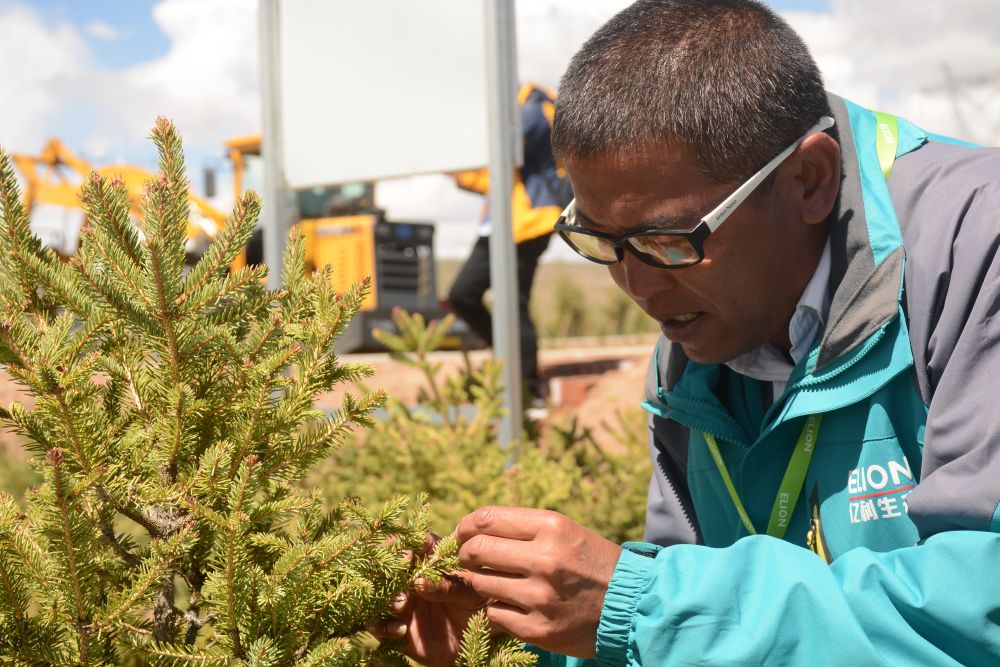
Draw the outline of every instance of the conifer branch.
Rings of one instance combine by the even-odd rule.
[[[237,446],[235,450],[235,455],[231,464],[230,476],[234,475],[239,464],[239,458],[247,452],[252,444],[258,421],[267,405],[271,390],[270,384],[264,383],[259,389],[257,399],[254,403],[252,412],[244,430],[241,441]]]
[[[241,464],[230,506],[230,521],[226,531],[227,535],[225,547],[225,563],[226,601],[228,617],[230,638],[233,643],[234,654],[241,659],[246,657],[239,628],[239,617],[236,607],[237,588],[236,577],[236,545],[238,518],[242,511],[254,473],[254,469],[257,463],[257,456],[251,455]]]
[[[81,198],[90,218],[99,224],[107,235],[121,243],[120,248],[136,268],[141,268],[144,264],[142,247],[135,229],[129,218],[127,186],[117,177],[109,185],[105,179],[96,172],[92,172],[85,183]],[[121,272],[123,267],[116,267]]]
[[[172,484],[176,482],[177,474],[177,460],[180,454],[183,437],[183,427],[185,415],[185,397],[186,391],[183,386],[178,385],[177,390],[177,397],[174,410],[173,435],[173,440],[167,463],[167,480],[168,484]]]
[[[214,279],[226,271],[252,235],[261,207],[260,198],[253,191],[247,191],[237,202],[233,212],[227,219],[221,234],[216,238],[186,278],[184,291],[177,306],[184,305],[188,295],[198,293]]]
[[[0,220],[3,224],[0,235],[0,255],[7,255],[3,259],[5,264],[10,263],[9,271],[14,273],[12,277],[17,285],[20,298],[16,300],[32,306],[37,303],[38,294],[24,266],[10,260],[24,255],[24,251],[38,252],[40,244],[31,234],[28,221],[17,188],[17,182],[9,156],[6,151],[0,148]]]
[[[161,538],[167,536],[167,532],[169,527],[149,516],[145,513],[133,508],[122,502],[117,501],[111,494],[106,487],[98,484],[97,489],[99,496],[108,506],[145,529],[152,537]]]
[[[77,272],[87,286],[104,300],[106,306],[115,311],[117,315],[123,322],[134,325],[140,325],[148,335],[156,335],[157,329],[149,314],[140,309],[137,304],[122,293],[119,288],[112,283],[97,279],[88,269],[79,257],[71,257],[68,262]]]
[[[155,583],[163,578],[166,568],[178,558],[180,551],[185,547],[186,539],[195,525],[191,522],[179,533],[167,540],[155,562],[137,562],[135,566],[141,566],[142,570],[138,579],[134,582],[129,590],[124,592],[106,608],[102,618],[95,622],[95,629],[100,630],[109,630],[121,616],[130,611]],[[156,634],[156,626],[154,622],[154,637]]]
[[[12,353],[20,367],[32,375],[36,375],[36,369],[30,358],[26,352],[14,338],[11,333],[12,323],[8,321],[0,321],[0,342],[5,350]]]
[[[365,538],[370,536],[377,531],[369,526],[365,528],[357,530],[352,538],[348,541],[340,548],[327,555],[324,559],[313,563],[308,572],[301,577],[296,583],[296,585],[291,594],[291,599],[297,599],[301,593],[306,584],[310,582],[311,577],[315,576],[324,570],[330,565],[341,558],[362,542]]]
[[[237,298],[244,295],[247,286],[259,284],[262,279],[266,277],[266,268],[262,266],[248,266],[225,278],[218,284],[206,286],[195,292],[187,292],[179,298],[178,311],[178,317],[183,318],[214,304],[220,304],[212,314],[213,319],[227,321],[225,317],[220,317],[219,313],[225,310],[224,305],[227,299]],[[230,306],[230,310],[241,314],[246,310],[237,303]],[[268,303],[273,298],[271,294],[262,291],[261,296],[263,303]]]
[[[247,355],[250,362],[256,362],[268,343],[272,341],[272,337],[279,332],[284,319],[280,314],[275,314],[271,319],[269,327],[265,329],[255,347]],[[288,314],[293,318],[297,315],[297,307]]]
[[[137,389],[135,373],[130,369],[127,364],[123,364],[122,367],[129,391],[137,411],[142,418],[145,425],[150,426],[152,419],[147,411],[143,400]]]
[[[68,353],[69,358],[78,358],[83,356],[88,348],[93,348],[96,344],[101,342],[101,335],[111,319],[107,317],[102,317],[94,321],[88,320],[83,323],[83,327],[74,344]]]
[[[351,640],[347,638],[338,638],[325,642],[317,646],[310,650],[308,643],[296,650],[295,656],[297,660],[302,660],[301,667],[311,667],[315,665],[319,665],[338,664],[336,657],[342,654],[346,651],[350,651],[354,650]]]
[[[26,528],[22,520],[18,518],[20,513],[11,497],[2,494],[0,500],[4,517],[2,523],[5,534],[2,542],[8,550],[8,554],[15,556],[18,562],[25,568],[27,577],[32,583],[45,597],[54,598],[54,591],[52,583],[53,577],[51,564],[48,560],[48,555]]]
[[[73,448],[74,455],[78,463],[85,474],[90,475],[92,472],[92,464],[87,456],[82,442],[76,427],[73,414],[66,402],[65,393],[61,388],[56,388],[54,392],[54,396],[58,404],[61,416],[68,435]]]
[[[79,289],[78,285],[61,270],[61,262],[50,254],[41,252],[33,253],[27,252],[22,246],[14,247],[14,254],[16,261],[24,267],[25,272],[35,283],[33,287],[37,296],[38,288],[42,288],[49,293],[50,298],[63,300],[69,309],[83,317],[88,317],[96,313],[97,304]]]
[[[129,293],[137,294],[146,307],[152,309],[154,305],[142,289],[140,268],[123,266],[112,253],[110,248],[105,245],[106,241],[92,228],[85,228],[80,231],[82,239],[94,238],[94,242],[87,245],[88,252],[83,254],[83,257],[88,257],[89,253],[95,253],[102,262],[102,267],[112,272],[128,289]]]
[[[20,582],[16,578],[6,557],[0,557],[0,589],[2,589],[2,598],[6,612],[13,616],[19,639],[22,646],[28,642],[27,613],[29,598]]]
[[[121,559],[130,567],[134,568],[141,566],[141,559],[130,551],[122,544],[111,523],[107,518],[102,517],[99,523],[104,540]]]
[[[151,252],[152,266],[157,299],[156,304],[158,311],[155,316],[160,325],[168,343],[168,361],[174,385],[179,387],[181,383],[179,346],[174,328],[163,278],[160,258],[158,252]]]
[[[195,665],[203,665],[207,667],[227,667],[232,664],[231,657],[219,649],[213,649],[201,650],[186,646],[179,646],[172,644],[161,644],[140,640],[134,642],[131,647],[134,652],[153,658],[153,664],[172,665],[190,664]],[[148,633],[143,633],[140,629],[135,629],[140,637]]]
[[[63,549],[67,556],[67,566],[74,599],[75,623],[78,634],[77,639],[81,662],[85,665],[89,664],[89,647],[91,631],[88,607],[84,599],[81,580],[81,575],[71,523],[70,510],[67,500],[70,492],[66,487],[63,477],[63,450],[56,448],[49,451],[47,459],[53,471],[54,496],[59,517]]]

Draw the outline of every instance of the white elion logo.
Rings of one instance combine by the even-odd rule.
[[[872,465],[862,466],[851,471],[848,480],[850,523],[855,524],[884,519],[900,518],[906,510],[905,498],[915,485],[909,462],[904,456],[902,463],[892,460],[883,465]]]

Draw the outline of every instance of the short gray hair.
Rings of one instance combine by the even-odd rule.
[[[675,140],[695,148],[704,174],[716,182],[733,183],[743,181],[830,110],[819,70],[801,38],[784,20],[756,0],[639,0],[612,18],[585,43],[571,61],[561,81],[551,142],[558,157],[584,157],[619,153]]]

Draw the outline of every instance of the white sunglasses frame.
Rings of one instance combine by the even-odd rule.
[[[714,209],[701,219],[701,223],[707,225],[710,232],[714,232],[729,216],[736,209],[742,204],[763,181],[808,138],[814,134],[825,131],[834,125],[834,119],[829,116],[823,116],[798,139],[777,155],[744,183]]]
[[[566,206],[557,222],[556,226],[564,240],[579,254],[588,260],[607,265],[617,262],[602,261],[581,252],[574,243],[560,232],[571,231],[597,237],[614,244],[618,252],[618,263],[625,258],[621,253],[626,247],[641,260],[661,268],[673,269],[682,268],[696,264],[704,259],[702,245],[705,239],[719,227],[753,192],[766,178],[808,138],[814,134],[825,131],[836,123],[833,117],[823,116],[800,137],[777,155],[760,169],[710,212],[701,218],[698,224],[691,229],[683,232],[668,232],[645,231],[613,237],[594,231],[580,229],[575,225],[565,224],[564,220],[575,219],[575,198]],[[629,238],[658,234],[673,235],[686,237],[700,256],[697,260],[685,264],[671,265],[655,262],[639,253],[633,245],[627,242]]]

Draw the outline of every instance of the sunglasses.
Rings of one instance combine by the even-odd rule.
[[[700,219],[699,223],[690,230],[676,231],[647,230],[615,236],[583,228],[577,215],[575,198],[564,210],[555,227],[562,239],[578,254],[588,260],[605,265],[613,265],[623,261],[626,250],[645,263],[654,267],[671,269],[689,267],[704,260],[704,242],[752,193],[805,139],[834,125],[834,118],[824,115],[798,139],[777,155],[709,213]]]

